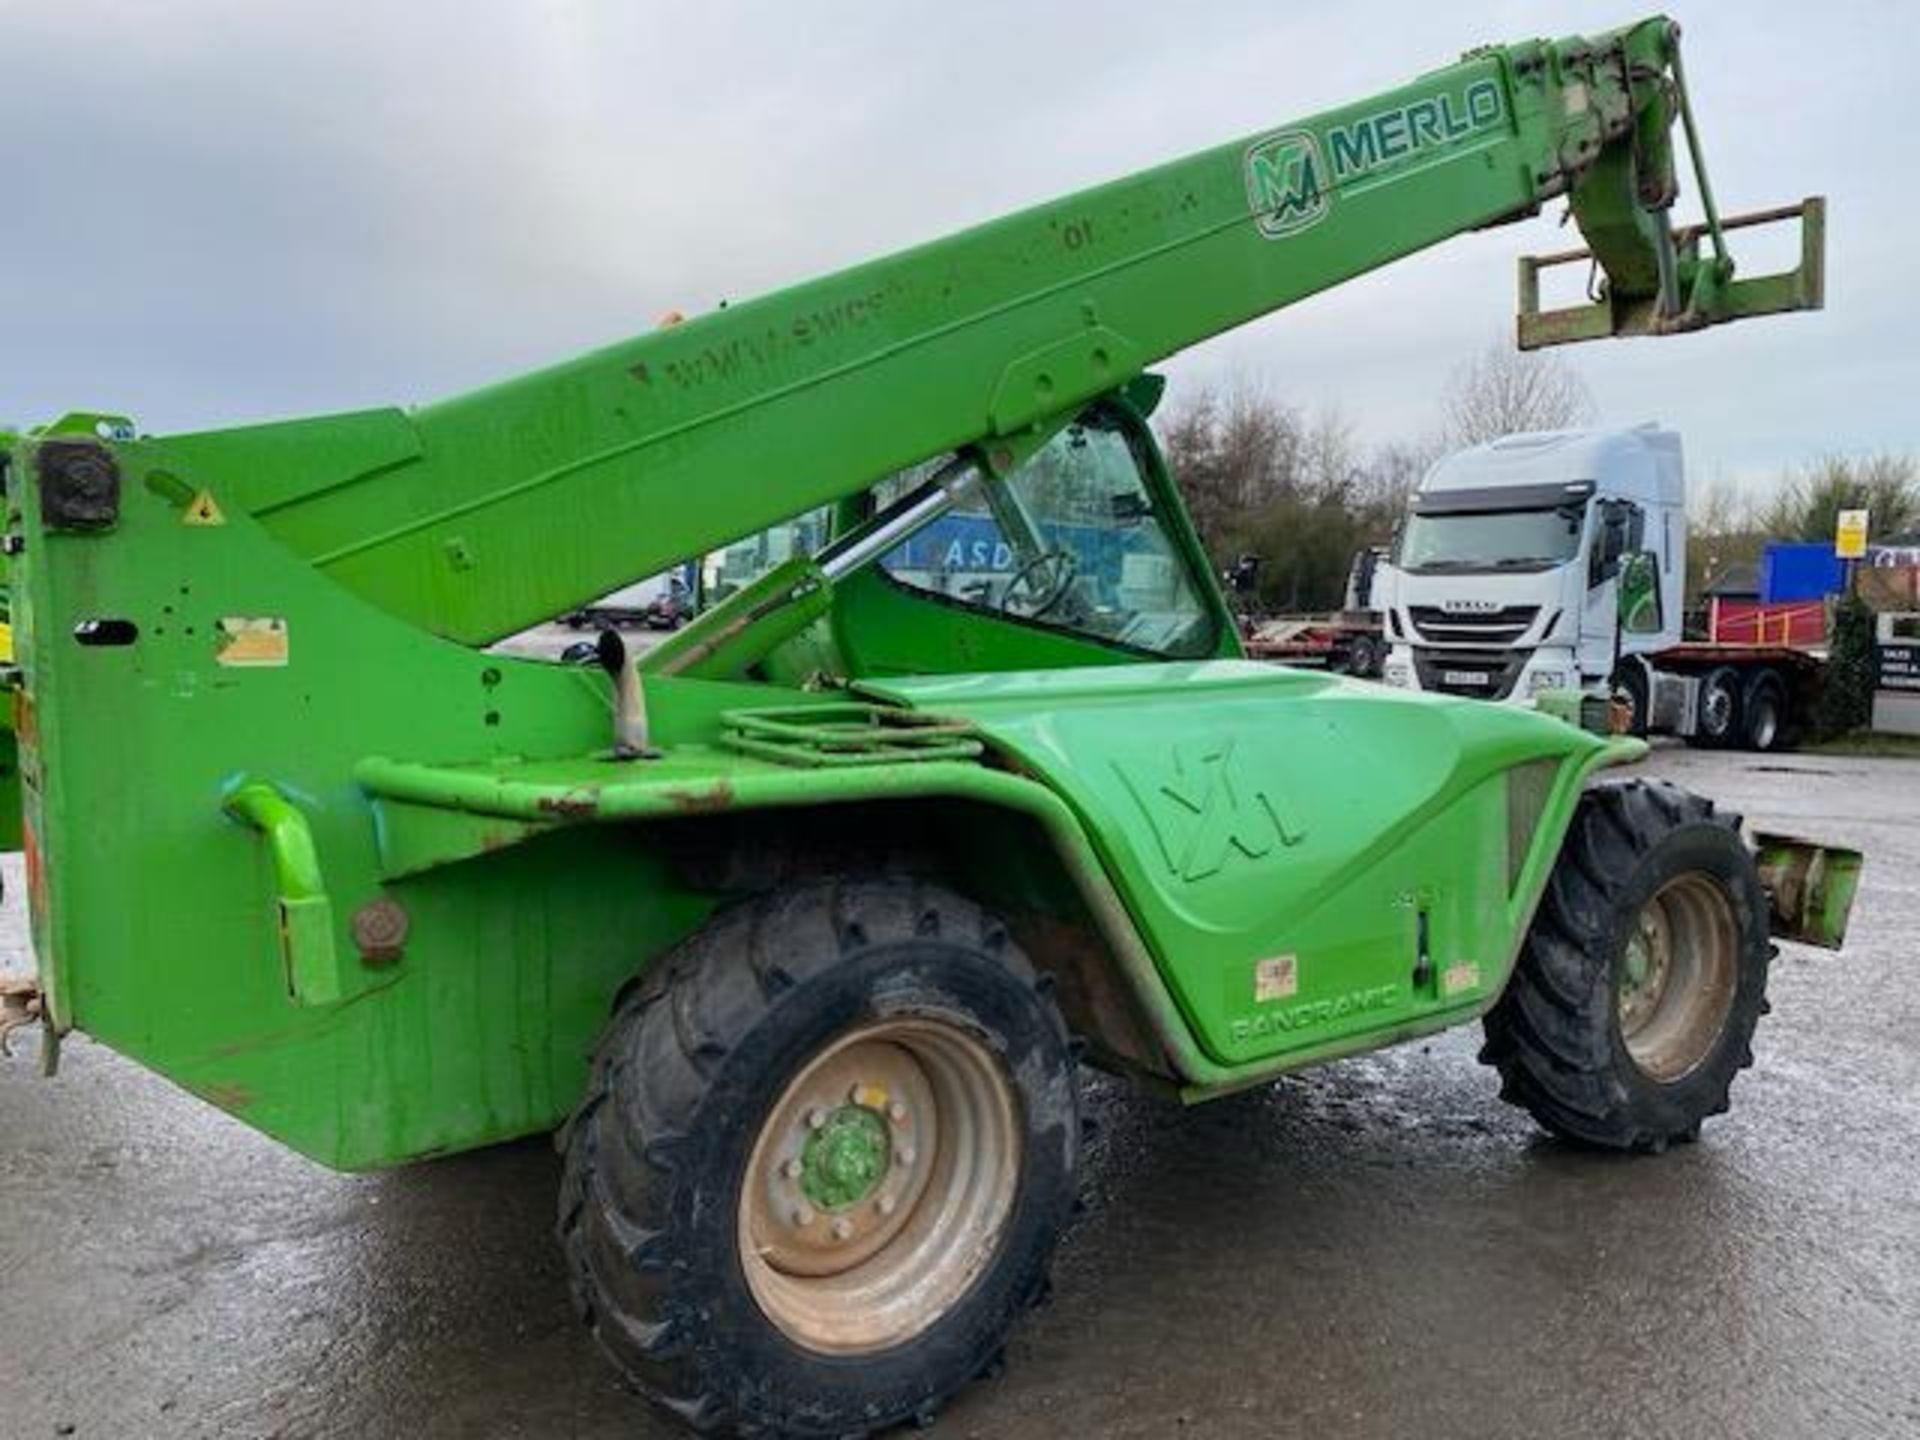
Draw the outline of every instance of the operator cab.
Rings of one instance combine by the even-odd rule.
[[[1145,656],[1194,659],[1216,653],[1215,617],[1177,540],[1177,508],[1157,503],[1148,479],[1159,460],[1119,409],[1096,407],[1068,426],[1001,482],[975,475],[955,505],[881,556],[877,568],[890,584],[913,594],[1013,623],[1037,626]],[[923,466],[876,486],[875,500],[883,510],[925,478]]]
[[[813,559],[833,584],[831,613],[762,668],[768,676],[795,670],[849,679],[875,675],[935,674],[1238,655],[1237,634],[1142,414],[1151,404],[1123,393],[1094,403],[1005,476],[991,475],[965,455],[944,455],[891,475],[850,504],[813,510],[713,553],[702,568],[709,598],[722,597],[797,559]]]

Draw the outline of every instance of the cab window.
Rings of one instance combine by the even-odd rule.
[[[1116,646],[1167,657],[1202,657],[1215,649],[1214,623],[1143,477],[1143,459],[1122,423],[1094,412],[1065,430],[1003,481],[983,480],[969,489],[965,499],[880,558],[879,567],[893,582],[953,603],[1012,620],[1074,633]],[[925,476],[911,471],[879,489],[882,504],[907,491]]]

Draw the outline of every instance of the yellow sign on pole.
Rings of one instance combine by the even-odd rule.
[[[1839,510],[1836,524],[1835,555],[1841,559],[1858,560],[1866,555],[1869,519],[1869,511],[1865,509]]]

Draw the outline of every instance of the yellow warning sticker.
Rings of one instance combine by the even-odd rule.
[[[282,667],[288,664],[289,647],[286,621],[279,617],[225,617],[219,620],[216,635],[216,658],[219,664],[230,667]]]
[[[196,493],[183,514],[182,523],[189,526],[220,526],[225,524],[224,515],[208,489],[201,489]]]
[[[1480,968],[1476,963],[1462,962],[1448,967],[1442,974],[1441,987],[1443,995],[1449,996],[1480,988]]]

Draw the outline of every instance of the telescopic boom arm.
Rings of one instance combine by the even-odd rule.
[[[1763,293],[1733,279],[1717,217],[1675,241],[1667,218],[1677,190],[1672,124],[1686,109],[1674,25],[1661,17],[1596,37],[1481,49],[1408,85],[781,292],[700,316],[524,377],[409,412],[387,409],[174,438],[168,447],[191,471],[186,481],[250,512],[311,563],[391,612],[464,643],[488,643],[669,564],[864,488],[886,474],[940,453],[971,448],[989,469],[1005,469],[1062,417],[1174,352],[1464,231],[1524,217],[1566,194],[1602,277],[1598,303],[1576,312],[1539,313],[1533,279],[1523,283],[1522,343],[1687,329],[1760,311],[1819,304],[1817,208],[1808,206],[1809,264]]]

